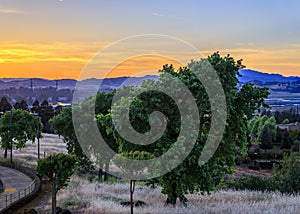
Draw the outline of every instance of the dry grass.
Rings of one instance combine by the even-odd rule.
[[[187,207],[179,205],[174,207],[172,206],[165,207],[164,203],[167,197],[161,193],[161,188],[154,189],[144,186],[137,186],[134,195],[135,200],[141,200],[150,206],[134,208],[136,213],[186,213],[254,213],[276,213],[280,214],[285,213],[299,213],[300,207],[299,200],[300,196],[288,196],[277,193],[269,193],[250,191],[235,191],[229,190],[216,192],[209,195],[205,195],[193,194],[187,195],[189,202]],[[120,201],[129,201],[129,185],[122,183],[109,184],[99,183],[92,183],[74,175],[68,188],[59,192],[58,197],[59,204],[73,210],[82,211],[82,213],[129,213],[129,207],[120,206]]]
[[[43,158],[45,154],[46,156],[55,153],[67,153],[66,146],[64,142],[63,144],[63,140],[56,135],[43,133],[43,138],[40,139],[40,157]],[[35,168],[37,164],[38,148],[37,139],[34,143],[30,142],[26,142],[26,147],[19,150],[13,150],[13,160],[16,159],[18,163],[31,167]],[[3,155],[4,151],[0,150]]]

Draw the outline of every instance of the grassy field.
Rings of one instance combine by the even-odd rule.
[[[198,213],[246,213],[250,214],[255,213],[279,213],[299,213],[300,208],[299,195],[293,196],[289,196],[278,193],[270,193],[250,191],[242,191],[224,190],[215,192],[209,195],[191,194],[187,195],[189,202],[186,207],[181,205],[164,207],[166,196],[162,194],[160,188],[153,189],[142,185],[137,185],[134,195],[134,199],[144,201],[148,206],[140,207],[135,208],[135,213],[158,213]],[[65,189],[58,192],[57,198],[58,206],[69,209],[78,213],[100,214],[103,213],[129,213],[130,208],[125,206],[120,205],[120,202],[129,200],[129,184],[121,180],[110,184],[100,183],[95,181],[91,182],[86,178],[81,177],[74,175],[71,179],[69,186]],[[50,135],[44,134],[44,138],[41,141],[41,154],[49,155],[53,153],[66,152],[65,145],[62,140],[55,135]],[[27,147],[19,151],[14,151],[13,156],[20,163],[33,167],[36,165],[37,155],[37,143],[28,142]],[[43,214],[50,213],[51,206],[50,191],[37,201],[27,206],[26,208],[31,207],[36,209],[39,213]]]
[[[300,207],[299,200],[299,196],[286,196],[279,193],[269,193],[249,191],[240,191],[224,190],[213,193],[209,195],[205,195],[193,194],[187,195],[189,202],[187,206],[171,206],[165,207],[164,203],[167,197],[161,193],[161,188],[154,189],[144,186],[137,186],[134,194],[135,200],[142,200],[149,206],[135,208],[136,213],[196,213],[265,213],[299,213]],[[122,183],[108,184],[88,182],[87,180],[74,176],[68,188],[58,193],[58,200],[61,206],[65,206],[72,210],[76,210],[91,214],[102,213],[129,213],[129,207],[120,206],[120,201],[129,201],[129,185]]]
[[[64,142],[63,144],[63,140],[56,135],[43,133],[43,138],[40,139],[40,157],[43,158],[45,154],[46,156],[55,153],[67,153],[66,146]],[[37,139],[34,143],[30,142],[27,142],[25,148],[18,150],[13,150],[13,160],[16,160],[18,164],[19,163],[27,166],[35,168],[36,164],[37,164],[38,148]],[[2,154],[1,157],[3,157],[4,150],[0,150]],[[8,158],[10,154],[8,150]]]

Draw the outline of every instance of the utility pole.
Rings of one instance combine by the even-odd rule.
[[[10,115],[10,163],[13,163],[12,156],[13,144],[12,140],[13,136],[12,130],[13,132],[12,127],[12,110],[11,108]]]
[[[37,136],[38,144],[38,159],[40,159],[40,118],[39,114],[37,115],[38,119],[37,122],[38,120],[37,124],[38,122],[37,126],[38,126]]]

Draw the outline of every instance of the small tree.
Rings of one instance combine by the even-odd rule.
[[[52,155],[46,157],[46,158],[38,160],[37,171],[41,176],[45,176],[49,178],[49,179],[52,184],[52,214],[56,214],[56,195],[59,190],[67,186],[69,181],[70,176],[72,175],[75,169],[75,166],[76,160],[75,156],[66,154],[54,154]]]
[[[285,129],[280,133],[282,133],[281,140],[281,149],[290,149],[292,144],[292,141],[289,135],[289,131],[286,129]]]
[[[293,147],[292,145],[291,149],[294,153],[295,152],[299,152],[300,154],[300,148],[299,150],[300,146],[300,141],[299,140],[295,140],[293,143]]]
[[[74,129],[72,119],[72,110],[73,109],[69,108],[68,109],[64,109],[57,115],[53,117],[50,121],[50,123],[55,133],[63,137],[63,141],[66,143],[66,147],[68,151],[69,154],[72,154],[76,156],[78,160],[79,164],[78,165],[83,169],[89,169],[91,168],[91,164],[88,157],[85,155],[77,139]]]
[[[39,100],[35,100],[32,105],[31,111],[34,113],[40,113],[40,105],[38,101]]]
[[[285,118],[287,119],[283,119],[285,120],[281,123],[284,124],[288,124],[289,123],[289,119]]]
[[[7,158],[7,151],[10,147],[10,140],[12,140],[13,147],[20,149],[20,148],[24,148],[25,146],[26,141],[32,141],[34,142],[37,137],[37,118],[33,115],[28,112],[29,111],[22,110],[18,109],[20,110],[13,110],[15,111],[5,113],[0,119],[0,130],[1,144],[0,144],[3,149],[5,149],[4,158]],[[12,129],[12,134],[11,132]]]
[[[11,104],[7,101],[6,97],[2,97],[0,103],[0,112],[5,112],[11,110],[12,108]]]
[[[124,157],[135,160],[144,160],[152,158],[155,156],[150,153],[143,151],[133,151],[131,152],[125,152],[118,155],[113,158],[113,162],[119,167],[120,167],[127,176],[136,175],[143,173],[143,165],[139,162],[129,162],[123,161],[123,159],[119,157]],[[131,214],[133,214],[134,203],[133,202],[133,196],[135,189],[135,184],[136,180],[131,179],[130,182],[130,198],[131,210]]]
[[[277,187],[281,192],[288,193],[299,193],[300,191],[300,157],[298,152],[295,152],[290,154],[290,156],[285,156],[281,165],[280,171],[277,167],[275,169],[273,173],[273,178],[272,178],[275,182]]]
[[[267,149],[271,149],[273,147],[272,140],[272,135],[270,133],[270,129],[268,127],[264,127],[261,135],[260,138],[261,143],[260,144],[260,148],[265,150],[265,154]]]
[[[28,111],[29,109],[28,110],[28,105],[24,99],[20,101],[16,103],[15,102],[14,108],[16,109],[20,109]]]

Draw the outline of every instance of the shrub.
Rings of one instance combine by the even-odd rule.
[[[248,176],[244,175],[240,177],[233,180],[227,181],[228,187],[232,188],[236,190],[250,190],[263,191],[268,190],[268,184],[267,179],[264,179],[258,176]]]
[[[245,190],[268,191],[279,191],[283,193],[292,194],[296,194],[300,192],[300,153],[292,153],[288,156],[285,156],[282,163],[280,165],[274,164],[274,168],[271,178],[264,179],[258,176],[244,176],[231,180],[227,181],[227,187],[232,188],[238,190]]]
[[[290,156],[285,156],[281,165],[280,168],[276,167],[273,173],[273,177],[272,179],[276,181],[279,189],[281,192],[286,193],[294,194],[300,192],[300,157],[299,153],[295,152],[296,153],[291,153]]]

